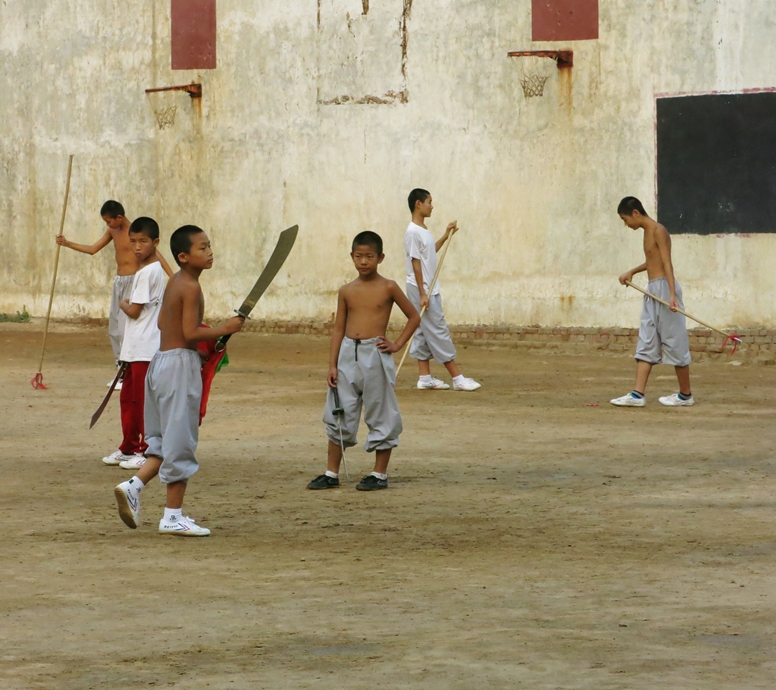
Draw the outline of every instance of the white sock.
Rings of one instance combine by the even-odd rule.
[[[387,474],[379,473],[375,471],[374,470],[371,474],[371,475],[376,477],[379,479],[383,480],[387,480]]]
[[[454,384],[460,384],[464,382],[465,378],[462,374],[460,374],[452,379]]]
[[[333,472],[328,470],[326,470],[325,474],[326,476],[334,479],[338,478],[338,473]]]
[[[424,383],[431,383],[433,382],[433,378],[430,374],[428,375],[423,375],[419,376],[419,382]]]
[[[164,520],[170,522],[175,522],[182,517],[182,508],[171,508],[165,507],[164,512]]]
[[[139,493],[145,486],[143,482],[136,476],[128,481],[128,483],[135,491]]]

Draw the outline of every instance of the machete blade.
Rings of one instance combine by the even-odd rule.
[[[105,409],[119,381],[123,376],[128,366],[128,362],[122,362],[110,387],[101,404],[91,418],[89,429],[93,428],[96,423]]]
[[[240,316],[247,317],[253,309],[260,298],[271,283],[289,255],[295,242],[298,232],[298,225],[295,225],[281,232],[275,248],[267,264],[248,295],[237,311]]]

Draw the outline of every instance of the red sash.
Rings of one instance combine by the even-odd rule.
[[[202,381],[202,395],[200,407],[200,412],[199,425],[205,417],[209,395],[214,377],[220,367],[220,365],[226,354],[226,348],[220,352],[215,351],[217,340],[200,341],[197,345],[197,349],[200,354],[206,356],[207,360],[203,363],[201,371]]]

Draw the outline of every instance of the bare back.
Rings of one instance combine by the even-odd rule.
[[[161,334],[160,351],[182,348],[196,350],[196,342],[187,341],[184,335],[184,322],[195,323],[195,327],[202,323],[204,315],[204,297],[199,282],[184,271],[179,271],[169,281],[166,288],[158,321]]]
[[[344,301],[347,311],[345,329],[345,335],[352,339],[367,339],[385,336],[386,331],[395,299],[395,290],[399,289],[396,283],[376,273],[373,278],[366,280],[358,278],[344,286],[341,290],[341,297]]]
[[[663,254],[661,252],[660,243],[667,247],[670,255],[671,241],[670,236],[664,226],[655,222],[644,228],[644,234],[643,245],[646,261],[646,268],[649,280],[663,278],[667,276],[667,269],[665,265]]]

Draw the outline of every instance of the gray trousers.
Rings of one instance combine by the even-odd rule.
[[[455,360],[457,355],[443,312],[441,295],[437,294],[429,297],[429,306],[425,312],[414,337],[409,355],[414,359],[421,360],[429,360],[433,357],[437,363],[442,364]],[[407,283],[406,287],[408,299],[420,313],[420,295],[417,287]]]
[[[119,360],[121,351],[123,338],[127,321],[127,316],[119,307],[120,302],[131,297],[134,275],[128,276],[114,276],[109,316],[109,336],[116,361]]]
[[[185,349],[174,349],[156,353],[151,361],[146,377],[144,418],[145,440],[148,446],[145,456],[156,456],[163,460],[158,476],[161,482],[167,484],[180,481],[186,481],[199,469],[195,454],[198,441],[199,413],[202,393],[201,360],[196,351]]]
[[[391,353],[381,353],[376,346],[377,338],[358,341],[345,337],[339,352],[337,390],[344,415],[341,419],[343,445],[348,448],[356,445],[358,428],[363,404],[365,422],[369,430],[364,448],[368,452],[391,449],[398,445],[398,437],[402,430],[402,422],[394,389],[396,377],[395,365]],[[329,389],[323,419],[329,440],[339,445],[340,437],[337,418],[332,413],[335,404],[333,392]]]
[[[639,331],[639,338],[635,358],[651,364],[658,364],[662,361],[673,366],[688,366],[691,362],[685,316],[677,312],[673,312],[666,306],[645,295],[643,299],[643,305]],[[648,282],[646,290],[667,302],[671,299],[667,278],[660,278]],[[681,286],[675,280],[676,297],[680,308],[684,309]]]

